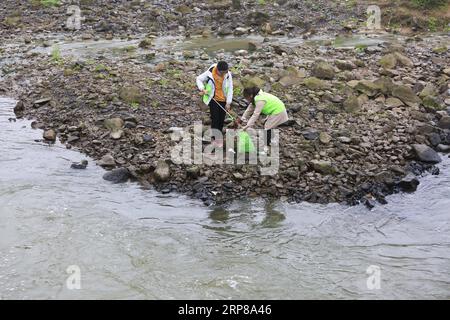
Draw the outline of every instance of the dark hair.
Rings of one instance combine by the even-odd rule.
[[[248,87],[243,90],[243,96],[251,98],[252,103],[255,105],[256,105],[255,100],[254,100],[256,95],[260,92],[260,88],[256,86],[252,86],[254,87]]]
[[[217,69],[220,71],[228,71],[229,69],[228,64],[224,61],[219,61],[217,65]]]

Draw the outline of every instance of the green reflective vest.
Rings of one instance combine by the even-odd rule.
[[[285,110],[285,106],[283,102],[277,97],[271,94],[264,92],[261,90],[259,94],[255,96],[255,102],[261,101],[265,101],[266,103],[261,112],[262,114],[267,115],[273,115],[278,114],[284,111]]]

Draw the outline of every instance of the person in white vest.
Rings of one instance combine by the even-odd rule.
[[[218,63],[212,65],[203,73],[197,77],[196,82],[204,103],[209,106],[211,119],[211,128],[216,129],[222,132],[226,113],[225,110],[229,112],[231,111],[231,105],[233,97],[233,86],[232,75],[229,69],[228,64],[224,61],[219,61]],[[213,141],[217,146],[222,147],[223,145],[223,139],[218,139]]]

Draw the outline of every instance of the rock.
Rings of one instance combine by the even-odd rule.
[[[439,121],[438,126],[443,129],[450,129],[450,116],[443,116]]]
[[[183,51],[183,57],[186,59],[191,59],[195,58],[195,56],[194,52],[188,50],[184,50],[186,51]]]
[[[443,71],[444,74],[448,76],[450,76],[450,68],[445,68]]]
[[[49,129],[51,130],[44,131],[43,136],[44,139],[50,141],[55,141],[56,139],[56,133],[53,129]]]
[[[290,67],[282,72],[281,74],[281,78],[279,81],[282,86],[286,87],[300,83],[302,80],[306,75],[304,71],[298,70],[296,68]]]
[[[326,87],[326,83],[323,81],[315,77],[309,77],[311,78],[306,78],[303,83],[308,89],[313,90],[320,90],[325,88]]]
[[[351,96],[345,100],[343,104],[345,112],[351,113],[358,112],[361,108],[362,104],[360,99],[357,99],[359,98],[355,96]]]
[[[436,87],[432,84],[427,84],[422,90],[419,94],[420,99],[421,98],[424,98],[428,96],[432,96],[436,95]]]
[[[369,209],[373,209],[376,205],[376,203],[375,199],[371,196],[367,196],[362,199],[362,203]]]
[[[128,181],[131,177],[131,175],[128,169],[124,168],[118,168],[104,174],[103,177],[104,180],[109,181],[113,183],[123,183]]]
[[[422,144],[414,144],[412,147],[416,157],[415,158],[420,161],[427,163],[435,164],[441,162],[441,159],[439,155],[434,150],[427,146]]]
[[[192,178],[193,179],[197,179],[200,174],[200,167],[195,165],[190,167],[186,170],[186,172],[188,177]]]
[[[392,69],[396,67],[397,61],[396,56],[393,54],[388,54],[384,56],[379,60],[380,67],[381,66],[386,69]]]
[[[14,112],[17,118],[21,118],[23,117],[23,113],[25,109],[25,107],[23,101],[19,101],[14,108]]]
[[[67,143],[72,144],[80,139],[79,136],[73,135],[69,135],[67,139]]]
[[[389,97],[391,98],[386,99],[385,104],[386,107],[390,109],[395,108],[397,108],[403,106],[404,104],[400,99],[396,98],[395,98]]]
[[[322,61],[317,61],[312,67],[311,74],[312,76],[320,79],[324,79],[331,80],[333,79],[335,75],[335,71],[333,67],[331,65],[326,62]]]
[[[338,140],[342,143],[347,144],[351,143],[352,139],[348,137],[342,136],[337,138],[339,139]]]
[[[349,61],[340,60],[336,60],[335,63],[336,66],[341,70],[346,70],[350,71],[357,68],[357,67],[353,62]]]
[[[119,129],[119,130],[112,131],[110,134],[110,136],[113,140],[117,140],[122,138],[124,132],[122,132],[124,131]]]
[[[379,89],[381,92],[382,93],[386,95],[391,95],[393,90],[394,84],[390,78],[386,77],[381,77],[373,82]]]
[[[408,67],[412,67],[414,64],[411,59],[407,57],[399,52],[395,52],[394,54],[397,61],[397,63],[399,63],[404,66]]]
[[[240,36],[246,34],[247,34],[248,30],[247,28],[245,28],[239,27],[235,29],[233,33],[234,33],[235,36]]]
[[[143,96],[139,87],[132,85],[130,86],[125,86],[121,88],[119,92],[119,96],[124,102],[129,103],[142,103],[143,101]]]
[[[440,152],[445,153],[449,153],[450,151],[450,145],[439,144],[437,147],[437,150]]]
[[[153,44],[151,39],[147,38],[143,39],[139,44],[138,47],[141,48],[146,49],[151,47],[152,45]]]
[[[103,123],[106,128],[113,132],[117,131],[123,128],[124,124],[124,121],[120,118],[113,118],[109,119],[105,119]]]
[[[39,99],[33,102],[33,106],[36,107],[38,107],[47,103],[51,101],[51,98],[41,98],[43,99]]]
[[[394,85],[392,92],[393,96],[399,99],[407,105],[411,107],[418,107],[421,101],[420,98],[416,96],[412,89],[406,86],[400,85]]]
[[[155,170],[153,174],[156,181],[160,182],[164,182],[169,180],[170,176],[170,168],[168,164],[163,160],[159,160]]]
[[[422,101],[423,105],[431,109],[438,110],[445,110],[445,107],[439,103],[439,102],[436,97],[432,96],[426,96]]]
[[[325,132],[321,132],[319,135],[319,141],[324,144],[329,144],[331,142],[332,138],[329,134]]]
[[[302,132],[303,137],[307,140],[311,140],[309,141],[315,140],[319,138],[319,132],[313,129],[307,129]]]
[[[116,163],[114,159],[111,154],[106,154],[106,155],[102,157],[100,161],[97,162],[98,165],[102,167],[108,168],[115,167],[116,165]]]
[[[270,18],[268,14],[261,12],[257,11],[255,12],[251,12],[251,13],[247,15],[247,20],[251,25],[255,25],[260,26],[268,22]]]
[[[407,192],[413,192],[417,190],[417,186],[419,185],[419,181],[414,174],[410,173],[408,173],[408,175],[401,180],[398,184],[399,187],[402,191]]]
[[[371,97],[375,96],[379,91],[380,93],[380,88],[378,85],[371,81],[366,80],[362,80],[353,88],[361,93],[363,93],[370,97]]]
[[[81,163],[72,163],[71,166],[72,169],[86,169],[87,165],[88,165],[88,161],[86,160],[82,160]]]
[[[436,47],[432,49],[433,52],[437,54],[441,54],[447,51],[448,50],[447,46],[439,46],[441,47]]]
[[[316,160],[312,160],[310,163],[311,167],[312,165],[313,170],[322,174],[327,175],[335,174],[337,171],[335,167],[328,161]]]
[[[233,175],[234,178],[239,181],[244,180],[244,176],[240,173],[238,172],[234,172]]]
[[[260,88],[264,87],[266,81],[258,77],[254,76],[255,77],[250,76],[246,76],[241,79],[241,82],[244,88],[246,88],[256,86]]]

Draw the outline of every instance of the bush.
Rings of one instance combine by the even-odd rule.
[[[432,8],[441,6],[447,3],[447,0],[412,0],[413,4],[422,8]]]

